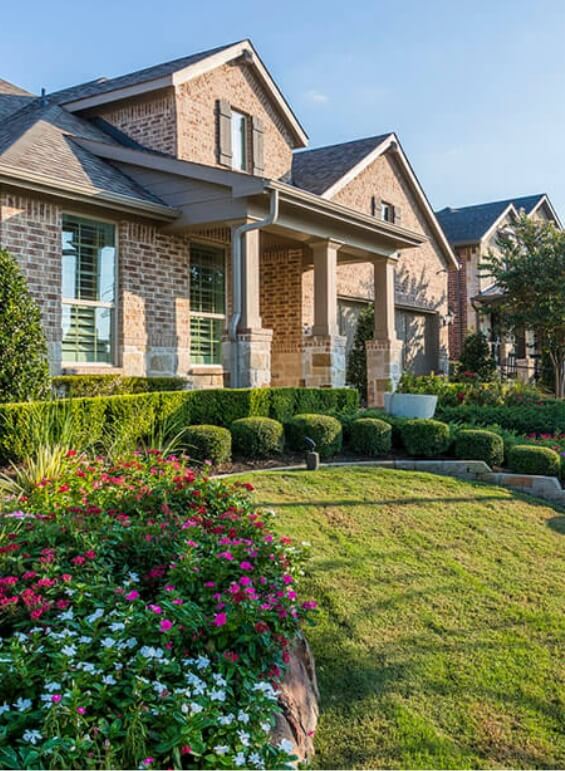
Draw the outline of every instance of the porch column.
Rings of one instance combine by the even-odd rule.
[[[375,304],[374,339],[366,341],[367,365],[367,393],[368,405],[380,407],[384,406],[384,392],[390,390],[391,384],[399,381],[402,368],[402,342],[396,338],[395,321],[395,264],[396,260],[382,257],[373,259],[374,274]]]
[[[260,231],[252,230],[244,234],[242,238],[241,305],[241,315],[237,332],[238,387],[258,387],[269,386],[271,382],[271,354],[272,330],[263,328],[260,313]],[[224,344],[226,369],[231,370],[233,361],[231,354],[231,344]]]
[[[319,387],[337,387],[345,385],[345,338],[339,335],[337,313],[337,255],[342,244],[331,240],[325,240],[309,244],[312,251],[314,270],[314,322],[311,335],[305,336],[303,358],[303,378],[306,386]]]

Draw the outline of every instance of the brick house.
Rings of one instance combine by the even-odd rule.
[[[435,214],[457,256],[459,269],[450,268],[448,278],[449,306],[453,313],[453,322],[449,329],[449,350],[451,359],[459,359],[465,336],[481,330],[489,340],[494,357],[501,368],[525,381],[531,380],[535,373],[535,360],[538,355],[534,331],[526,329],[511,340],[500,334],[496,311],[497,289],[490,277],[481,273],[479,266],[489,251],[496,251],[498,232],[513,223],[521,212],[534,219],[552,222],[561,229],[561,223],[546,193],[457,208],[446,207]]]
[[[447,360],[447,269],[456,266],[455,256],[394,133],[308,151],[305,131],[249,41],[243,41],[116,78],[103,78],[39,97],[0,80],[0,246],[15,254],[41,307],[52,371],[71,373],[114,372],[143,375],[182,375],[191,387],[285,385],[331,386],[344,384],[348,322],[357,304],[375,298],[375,335],[367,346],[370,402],[379,404],[389,379],[411,364],[420,370],[444,370]]]

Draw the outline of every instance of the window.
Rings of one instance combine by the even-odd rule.
[[[231,133],[232,155],[232,169],[240,171],[248,171],[248,120],[247,116],[236,111],[232,111],[231,118]]]
[[[381,205],[381,219],[387,222],[394,223],[395,219],[395,210],[393,205],[382,200]]]
[[[62,361],[69,363],[113,363],[114,353],[114,334],[116,251],[114,225],[64,214],[62,236]]]
[[[190,251],[190,314],[191,358],[192,364],[221,364],[221,341],[225,326],[226,313],[225,254],[223,249],[199,244],[192,244]]]

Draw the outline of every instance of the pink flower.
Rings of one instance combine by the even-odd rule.
[[[306,610],[311,610],[316,608],[317,606],[317,602],[315,601],[307,601],[302,603],[302,607]]]
[[[144,766],[149,766],[153,764],[155,759],[152,757],[146,757],[142,762]]]
[[[78,707],[76,711],[77,711],[78,714],[82,715],[86,714],[86,708],[81,706],[82,707]]]
[[[163,619],[160,623],[160,628],[161,632],[166,632],[170,630],[173,626],[173,622],[167,619]]]
[[[91,560],[96,558],[96,554],[93,550],[89,550],[85,552],[84,551],[84,556],[89,559],[91,559]]]
[[[62,696],[59,694],[55,694],[51,696],[51,699],[52,703],[56,704],[60,702],[62,700]]]
[[[253,564],[248,561],[242,561],[239,566],[242,570],[248,571],[252,571],[253,569]]]
[[[184,600],[183,600],[179,598],[176,598],[172,600],[172,604],[179,605],[180,605],[184,604]]]
[[[162,608],[158,605],[154,604],[150,604],[148,607],[153,613],[157,614],[161,614],[162,610]]]
[[[286,574],[284,575],[283,576],[283,583],[287,585],[292,584],[294,579],[290,575]]]
[[[217,613],[214,618],[214,622],[213,622],[216,627],[220,627],[226,624],[227,620],[227,614],[223,612],[219,613]]]
[[[251,578],[247,576],[244,576],[239,579],[240,586],[249,586],[251,583]]]
[[[225,552],[222,552],[217,555],[219,559],[220,558],[225,559],[229,561],[233,560],[234,558],[232,553],[228,551],[223,551]]]
[[[125,599],[129,601],[133,601],[139,598],[139,592],[136,590],[134,590],[130,592],[125,596]]]
[[[171,584],[169,584],[164,587],[166,592],[167,591],[170,592],[175,590],[175,586]]]
[[[181,755],[185,755],[193,753],[191,748],[190,745],[183,745],[181,748]]]

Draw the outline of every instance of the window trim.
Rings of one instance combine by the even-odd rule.
[[[61,274],[61,314],[64,305],[70,306],[75,305],[83,307],[104,307],[113,309],[110,332],[111,342],[110,355],[112,359],[108,362],[81,362],[65,360],[61,342],[61,355],[60,364],[62,369],[90,368],[113,369],[120,366],[118,359],[119,348],[118,343],[119,319],[119,276],[120,250],[119,221],[113,218],[92,216],[79,211],[65,209],[61,215],[61,252],[60,256]],[[74,217],[98,223],[108,224],[114,226],[114,302],[110,303],[103,301],[81,300],[64,297],[62,290],[63,263],[62,236],[65,216]],[[62,331],[62,315],[61,317],[61,333]]]
[[[395,210],[395,206],[391,203],[387,201],[381,200],[380,205],[380,210],[381,220],[390,224],[394,224],[396,219]],[[388,209],[392,215],[390,219],[384,216],[385,209]]]
[[[196,239],[189,241],[189,261],[188,268],[190,277],[191,263],[191,252],[192,246],[212,247],[217,249],[223,253],[224,275],[224,289],[225,313],[221,314],[206,312],[194,312],[191,303],[189,309],[189,334],[191,320],[193,316],[197,318],[204,318],[224,320],[224,333],[227,327],[229,290],[228,283],[228,251],[226,246],[217,242],[209,242],[204,240]],[[192,346],[192,335],[190,335],[189,355],[191,371],[204,368],[208,369],[223,370],[224,366],[222,361],[214,363],[199,363],[193,361]],[[189,304],[190,302],[190,278],[189,280]],[[220,346],[222,346],[222,341],[220,338]]]
[[[250,148],[250,138],[251,116],[248,114],[231,106],[230,131],[231,135],[232,153],[232,159],[231,170],[242,173],[249,173],[250,167],[250,160],[253,154],[253,147]],[[242,167],[238,167],[234,166],[235,149],[234,138],[234,115],[243,117],[244,126],[243,147],[243,163]]]

